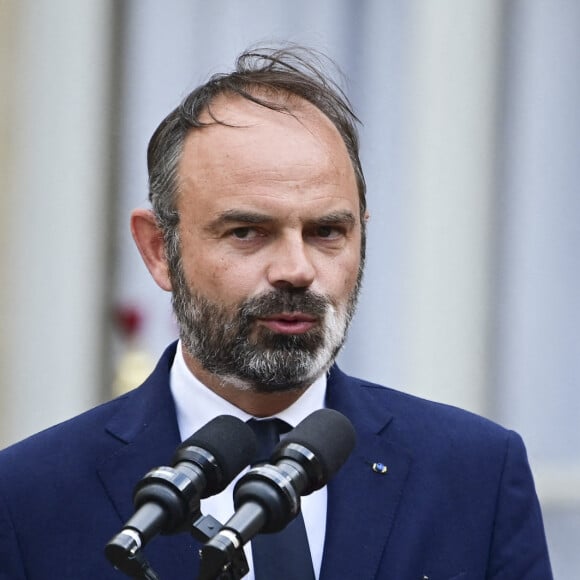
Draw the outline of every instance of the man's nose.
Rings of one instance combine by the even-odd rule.
[[[273,287],[280,288],[307,288],[312,284],[315,278],[316,271],[310,254],[311,250],[301,237],[298,239],[294,239],[281,241],[276,245],[276,249],[272,255],[268,270],[268,281]]]

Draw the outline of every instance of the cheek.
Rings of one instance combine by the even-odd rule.
[[[349,297],[356,285],[360,263],[359,255],[338,258],[325,266],[320,281],[323,292],[333,296],[339,302],[345,302]]]
[[[200,288],[210,299],[237,305],[241,301],[256,293],[259,283],[255,269],[251,268],[248,262],[239,258],[235,260],[220,259],[216,260],[207,260],[203,267],[203,272],[198,270],[199,276],[192,279],[192,284]]]

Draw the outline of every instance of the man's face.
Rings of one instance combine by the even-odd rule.
[[[329,367],[342,344],[355,307],[361,272],[361,229],[358,194],[354,171],[345,147],[333,124],[311,105],[298,100],[292,115],[273,111],[237,97],[223,98],[212,106],[213,114],[233,127],[214,125],[191,133],[186,140],[179,167],[180,189],[178,200],[181,259],[170,265],[173,302],[186,352],[192,364],[220,380],[264,392],[305,387]]]

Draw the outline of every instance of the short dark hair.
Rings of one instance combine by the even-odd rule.
[[[208,81],[195,89],[161,123],[152,136],[148,148],[149,198],[170,254],[178,253],[179,237],[176,230],[179,220],[177,209],[178,176],[177,171],[185,139],[191,130],[199,129],[211,124],[225,124],[211,114],[211,104],[217,96],[225,94],[237,94],[264,107],[285,112],[292,112],[277,99],[268,100],[268,95],[288,94],[302,98],[315,106],[331,120],[343,139],[355,172],[362,223],[366,207],[366,186],[359,157],[358,120],[346,95],[335,80],[323,73],[324,64],[329,64],[338,72],[338,67],[329,59],[317,51],[294,45],[279,48],[253,48],[239,55],[234,72],[213,75]],[[204,112],[209,112],[212,122],[202,122],[200,118]]]

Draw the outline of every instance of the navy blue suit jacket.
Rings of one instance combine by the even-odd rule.
[[[326,405],[348,415],[357,432],[357,446],[347,462],[328,486],[328,513],[321,579],[326,580],[355,579],[408,580],[455,580],[464,579],[547,580],[552,578],[540,510],[521,437],[471,413],[426,401],[345,375],[335,367],[330,373]],[[175,412],[167,378],[176,347],[172,345],[165,353],[151,377],[136,390],[0,452],[0,579],[5,580],[119,580],[125,576],[112,568],[103,554],[104,545],[133,513],[132,488],[151,467],[168,464],[179,441]],[[198,576],[197,543],[187,534],[155,537],[145,548],[145,555],[163,580],[192,580]],[[383,475],[372,470],[373,463],[381,462],[388,467]]]

